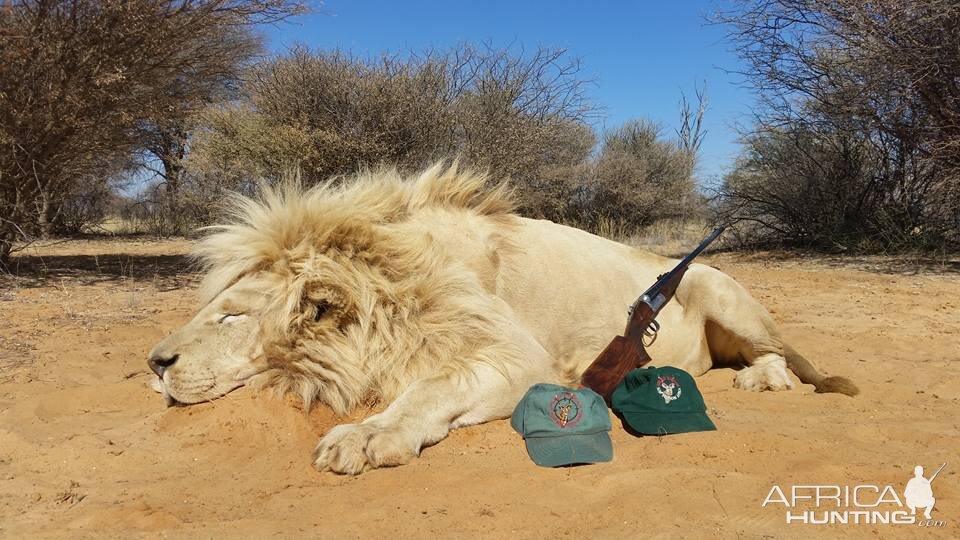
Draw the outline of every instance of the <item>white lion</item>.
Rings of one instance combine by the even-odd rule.
[[[268,189],[257,199],[236,197],[232,223],[216,227],[198,249],[207,273],[201,287],[202,307],[194,318],[154,347],[148,360],[169,403],[194,403],[211,400],[245,384],[299,394],[306,406],[321,402],[341,414],[361,403],[384,400],[389,407],[359,423],[336,426],[321,438],[314,457],[317,469],[354,474],[370,468],[403,464],[446,436],[451,429],[507,417],[529,386],[543,381],[571,385],[611,339],[623,329],[629,304],[675,261],[558,224],[515,216],[508,188],[486,189],[486,176],[439,163],[407,181],[394,171],[369,172],[304,191],[297,188]],[[821,392],[857,393],[847,379],[824,376],[783,342],[768,312],[730,277],[708,266],[693,264],[672,301],[658,317],[663,329],[649,352],[657,365],[669,364],[699,376],[715,365],[747,365],[736,374],[735,386],[749,390],[781,390],[793,387],[786,368]]]

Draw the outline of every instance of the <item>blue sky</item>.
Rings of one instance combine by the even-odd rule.
[[[563,47],[582,60],[586,75],[595,81],[588,91],[592,101],[606,110],[595,122],[597,128],[611,127],[633,117],[646,117],[664,123],[667,133],[672,135],[679,118],[678,101],[682,90],[692,97],[694,85],[706,81],[709,101],[699,175],[706,185],[714,184],[731,165],[738,150],[735,125],[745,120],[754,102],[751,93],[739,85],[740,77],[731,73],[742,65],[724,40],[724,28],[706,23],[705,16],[724,6],[714,0],[613,2],[531,1],[444,1],[327,0],[316,12],[265,30],[271,51],[278,52],[299,42],[314,48],[340,48],[363,54],[426,48],[444,48],[463,41],[490,42],[498,46],[522,46],[528,49],[538,46]]]

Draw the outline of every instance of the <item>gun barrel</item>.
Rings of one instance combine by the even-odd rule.
[[[722,234],[726,227],[727,226],[719,226],[705,239],[701,243],[698,247],[684,258],[678,266],[678,267],[690,264],[700,253]]]
[[[698,247],[685,257],[670,271],[660,276],[654,284],[638,299],[636,303],[645,302],[654,312],[658,312],[666,302],[666,298],[660,292],[672,281],[678,272],[684,272],[691,262],[725,230],[726,226],[721,226],[714,229],[709,236],[700,243]]]

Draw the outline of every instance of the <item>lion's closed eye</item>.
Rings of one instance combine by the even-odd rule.
[[[242,318],[246,315],[242,313],[233,313],[231,314],[224,314],[218,321],[219,324],[224,324],[234,322]]]

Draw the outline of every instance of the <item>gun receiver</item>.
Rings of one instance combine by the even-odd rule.
[[[622,336],[616,336],[585,371],[581,377],[581,384],[600,394],[609,405],[613,391],[629,371],[647,364],[652,360],[645,349],[645,345],[652,345],[661,326],[655,319],[665,305],[672,299],[690,263],[724,231],[725,227],[718,227],[694,250],[668,272],[657,277],[657,281],[640,296],[630,307],[626,328]],[[650,339],[646,344],[644,338]]]

